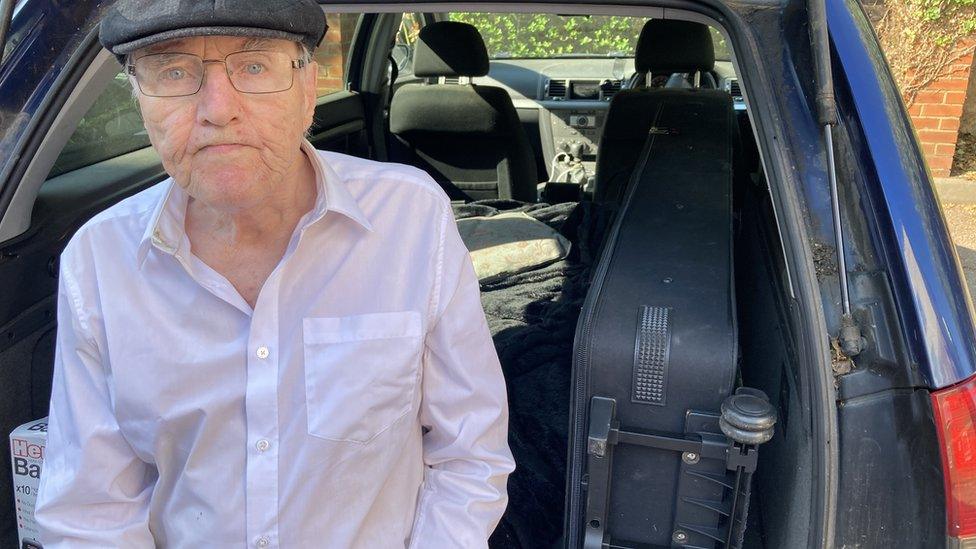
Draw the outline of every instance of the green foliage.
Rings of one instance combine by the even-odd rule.
[[[617,54],[624,56],[633,52],[643,21],[635,18],[592,16],[562,16],[551,14],[517,14],[451,13],[451,20],[467,22],[478,28],[492,57],[548,57],[568,55],[600,55]]]
[[[907,104],[912,105],[921,90],[960,69],[960,60],[973,51],[972,37],[976,31],[976,0],[885,0],[884,4],[880,5],[880,15],[874,18],[877,32],[883,51],[898,85]],[[869,5],[876,11],[879,5]]]
[[[530,58],[572,56],[632,56],[645,19],[630,17],[505,13],[450,13],[450,20],[470,23],[478,29],[484,40],[490,55],[494,58],[514,57],[519,58]],[[715,32],[717,58],[728,58],[724,39]]]
[[[889,0],[903,3],[911,15],[921,23],[929,39],[938,45],[947,47],[955,44],[959,39],[973,34],[976,30],[976,0]],[[910,40],[919,38],[918,34],[919,28],[905,27],[903,35]]]

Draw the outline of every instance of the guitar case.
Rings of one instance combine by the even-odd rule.
[[[755,469],[756,445],[771,436],[775,414],[762,392],[746,389],[734,393],[738,355],[733,271],[732,228],[733,137],[737,126],[731,98],[724,90],[654,90],[620,91],[613,100],[604,132],[604,143],[644,142],[631,174],[620,209],[607,237],[577,326],[573,366],[566,532],[567,546],[588,548],[668,546],[727,547],[741,545],[751,472]]]

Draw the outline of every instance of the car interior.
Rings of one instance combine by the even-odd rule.
[[[789,547],[807,539],[794,528],[810,511],[811,409],[803,375],[799,374],[789,275],[762,157],[727,33],[717,22],[695,13],[656,7],[614,12],[550,13],[540,6],[536,12],[326,13],[331,30],[340,37],[317,52],[322,90],[309,140],[318,148],[420,167],[429,173],[448,195],[480,280],[483,305],[507,383],[510,411],[510,442],[518,467],[509,480],[509,506],[489,545],[500,548],[554,547],[572,530],[567,505],[584,505],[571,497],[581,410],[574,399],[581,341],[581,315],[603,305],[591,291],[611,268],[601,264],[681,263],[695,257],[720,258],[725,306],[730,316],[722,326],[732,358],[715,377],[730,390],[745,386],[763,391],[778,417],[773,438],[758,450],[758,466],[743,486],[722,488],[716,504],[674,494],[683,487],[635,491],[631,504],[638,515],[659,514],[668,527],[639,535],[620,512],[607,519],[623,541],[643,535],[646,546]],[[90,62],[40,146],[0,226],[0,279],[12,290],[0,296],[0,366],[0,415],[5,431],[47,414],[54,352],[58,256],[74,231],[94,214],[166,177],[145,133],[128,80],[111,54],[99,51]],[[541,44],[527,54],[519,41],[530,22],[564,29],[612,27],[622,40],[617,46],[589,49],[577,39]],[[0,546],[17,543],[9,474],[0,478]],[[700,201],[725,210],[714,241],[715,225],[674,234]],[[730,120],[719,143],[707,121],[679,114],[709,104]],[[736,535],[685,524],[679,516],[685,502]],[[674,380],[680,352],[703,352],[709,343],[683,344],[676,323],[668,344]],[[647,143],[674,137],[694,139],[692,154],[662,153]],[[728,174],[727,188],[694,186],[706,169]],[[679,406],[682,419],[697,406],[677,389],[668,392],[668,406]],[[634,187],[695,190],[690,204],[668,192],[641,195]],[[670,307],[677,323],[684,310],[707,306],[699,296]],[[629,285],[658,275],[637,266],[626,274]],[[683,454],[671,452],[662,461],[676,479]],[[664,277],[664,296],[686,291]],[[729,488],[739,497],[739,511],[728,507]],[[627,219],[655,220],[656,225],[627,224]],[[668,238],[677,239],[664,250],[653,247]],[[655,404],[653,370],[648,404]],[[624,355],[635,353],[632,334]],[[692,262],[690,272],[712,269]]]

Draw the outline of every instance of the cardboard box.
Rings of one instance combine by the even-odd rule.
[[[10,433],[11,459],[13,470],[13,484],[19,536],[19,548],[42,548],[38,538],[39,533],[34,517],[34,512],[47,435],[47,417],[20,426]]]

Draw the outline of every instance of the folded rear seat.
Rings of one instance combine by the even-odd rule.
[[[736,311],[733,291],[732,214],[732,139],[736,122],[730,96],[721,90],[643,90],[617,94],[612,110],[628,123],[605,129],[619,139],[643,139],[644,143],[625,191],[620,209],[605,243],[577,328],[574,354],[567,503],[567,540],[570,547],[621,547],[670,546],[723,547],[741,544],[750,475],[755,466],[756,445],[771,436],[774,413],[760,392],[733,393],[737,362]]]

